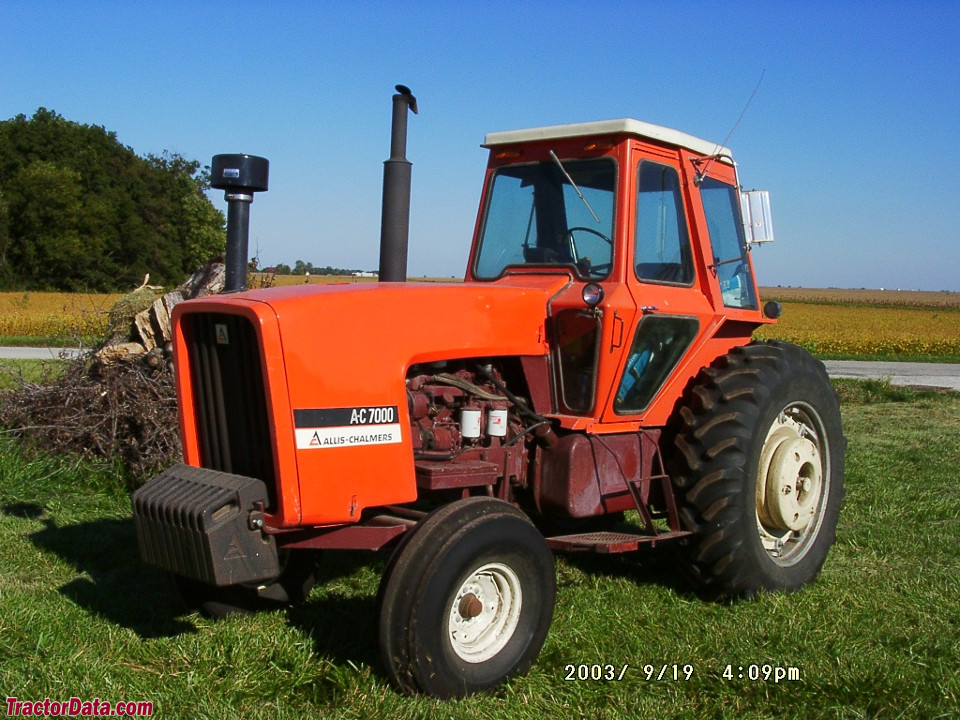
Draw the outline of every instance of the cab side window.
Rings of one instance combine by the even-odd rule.
[[[758,305],[748,255],[748,249],[741,219],[740,197],[736,188],[709,177],[702,180],[699,187],[713,255],[713,262],[710,268],[715,272],[719,282],[724,306],[734,308],[757,309]]]
[[[637,278],[645,282],[690,285],[695,278],[679,177],[676,168],[644,160],[638,167],[638,181],[635,244],[635,266]]]
[[[554,321],[555,340],[559,386],[559,396],[560,404],[564,411],[576,414],[589,412],[593,408],[595,396],[596,372],[600,345],[601,325],[598,318],[593,313],[575,309],[560,311]]]
[[[614,402],[614,411],[619,414],[631,414],[644,412],[698,334],[699,324],[696,318],[653,315],[643,318],[638,327]]]

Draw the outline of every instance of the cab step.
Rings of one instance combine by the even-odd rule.
[[[642,545],[655,546],[658,542],[670,540],[691,535],[690,531],[666,531],[655,534],[643,534],[605,531],[597,532],[565,535],[547,538],[547,544],[553,550],[573,552],[581,551],[590,551],[602,554],[614,554],[635,551]]]

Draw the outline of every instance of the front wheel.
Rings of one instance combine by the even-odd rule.
[[[552,620],[555,595],[555,574],[552,554],[542,536],[523,513],[505,502],[489,498],[470,498],[442,507],[426,518],[397,550],[382,579],[379,595],[381,652],[388,673],[395,684],[408,693],[420,692],[440,698],[458,697],[490,689],[511,676],[524,673],[538,656]]]
[[[842,432],[839,405],[822,364],[802,349],[787,343],[772,341],[735,349],[701,372],[688,390],[679,410],[672,475],[681,495],[681,518],[694,535],[687,545],[690,568],[706,592],[717,597],[749,596],[764,590],[794,591],[816,578],[833,543],[843,491],[845,441]]]

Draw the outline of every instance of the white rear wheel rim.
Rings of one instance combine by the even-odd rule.
[[[806,403],[797,402],[789,405],[780,412],[767,433],[761,453],[757,479],[756,508],[757,527],[762,545],[774,562],[782,566],[789,566],[798,562],[806,555],[819,533],[830,488],[829,448],[825,429],[817,412]]]

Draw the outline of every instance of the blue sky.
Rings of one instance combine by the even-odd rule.
[[[389,156],[390,97],[397,82],[412,88],[421,111],[410,119],[408,149],[413,171],[409,274],[461,277],[473,228],[486,156],[480,145],[486,132],[626,116],[669,126],[712,141],[723,142],[765,70],[759,91],[728,143],[739,163],[743,185],[771,191],[777,241],[753,251],[761,284],[817,287],[875,287],[960,291],[960,201],[954,188],[960,136],[960,2],[829,2],[499,2],[186,2],[4,0],[0,2],[0,120],[46,107],[73,121],[104,126],[140,155],[170,150],[206,163],[219,152],[259,154],[270,159],[270,191],[256,196],[251,213],[251,247],[266,265],[300,259],[319,265],[373,269],[377,264],[383,159]],[[211,195],[223,209],[222,192]]]

